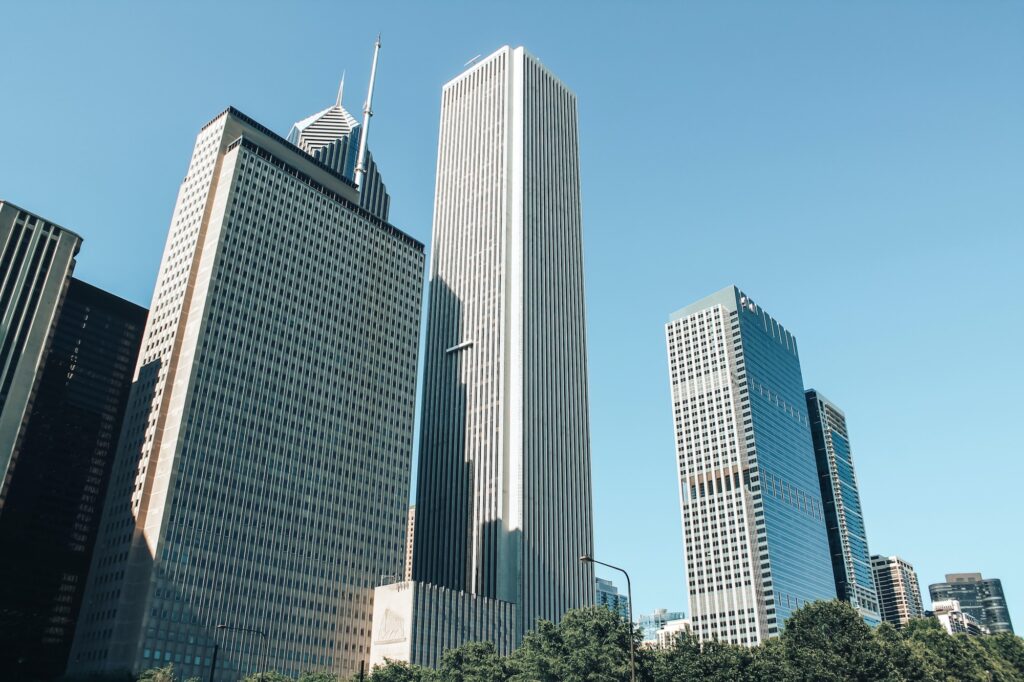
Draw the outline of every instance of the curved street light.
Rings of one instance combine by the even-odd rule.
[[[627,590],[629,605],[628,644],[629,648],[631,677],[631,682],[635,682],[635,669],[633,633],[633,602],[631,590],[631,582],[628,574],[624,569],[595,559],[590,554],[584,554],[579,557],[579,562],[598,564],[619,571],[625,576],[627,583]]]

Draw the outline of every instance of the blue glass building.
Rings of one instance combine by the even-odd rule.
[[[695,635],[740,644],[755,644],[779,633],[794,610],[812,601],[836,598],[836,593],[796,341],[794,336],[738,288],[730,286],[674,313],[666,326],[691,616]]]
[[[855,473],[845,415],[838,407],[812,388],[805,393],[823,502],[837,596],[851,604],[871,627],[881,622],[877,593],[871,563],[857,481]]]

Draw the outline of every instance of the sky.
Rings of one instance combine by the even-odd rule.
[[[429,245],[441,86],[469,60],[506,44],[524,45],[576,92],[579,100],[596,557],[630,570],[636,612],[687,607],[664,332],[667,314],[731,283],[741,287],[798,338],[805,384],[820,390],[846,412],[872,553],[901,555],[915,565],[924,591],[946,573],[975,571],[1002,579],[1017,630],[1024,633],[1024,447],[1021,440],[1024,219],[1024,3],[998,0],[708,2],[199,3],[9,3],[0,44],[0,196],[84,235],[75,276],[148,306],[174,204],[199,128],[231,104],[284,136],[293,122],[334,103],[340,73],[347,71],[345,106],[357,116],[362,107],[375,35],[383,33],[370,144],[392,197],[391,222]]]

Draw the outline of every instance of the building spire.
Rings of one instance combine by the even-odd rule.
[[[337,96],[336,102],[336,106],[341,107],[342,105],[343,95],[345,84],[345,77],[346,73],[344,70],[340,83]]]
[[[360,139],[360,145],[354,179],[356,186],[361,188],[362,180],[365,173],[365,163],[370,119],[373,115],[372,108],[372,101],[378,57],[381,46],[381,36],[378,34],[375,44],[367,97],[363,110],[364,115]]]

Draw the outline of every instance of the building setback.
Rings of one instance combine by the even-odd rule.
[[[805,392],[815,453],[837,594],[838,598],[848,602],[857,610],[868,624],[874,626],[880,623],[878,600],[871,564],[857,480],[854,468],[845,415],[837,406],[814,389]]]
[[[10,483],[17,465],[16,454],[49,344],[53,327],[70,278],[82,240],[77,234],[0,199],[0,319],[0,447],[0,513],[4,506]]]
[[[918,580],[913,566],[898,556],[890,556],[872,555],[871,560],[882,619],[898,628],[907,624],[911,619],[924,617],[924,612]]]
[[[836,598],[796,339],[743,292],[732,285],[672,314],[666,328],[692,630],[700,638],[751,646],[778,634],[793,611],[811,601]]]
[[[406,536],[406,551],[403,576],[405,580],[411,580],[412,576],[412,568],[414,552],[415,511],[415,505],[409,506]]]
[[[35,395],[16,457],[17,462],[0,519],[0,592],[0,629],[6,634],[0,666],[12,679],[53,679],[63,673],[80,607],[115,449],[147,314],[146,309],[78,280],[72,278],[60,310]]]
[[[173,664],[181,676],[234,681],[261,668],[293,675],[306,670],[354,674],[369,656],[372,589],[382,575],[402,572],[412,438],[424,246],[362,207],[352,182],[233,108],[203,126],[178,196],[138,362],[69,668],[75,674]],[[210,675],[215,643],[219,647],[215,675]]]
[[[994,634],[1005,632],[1014,633],[1007,604],[1000,579],[984,579],[980,573],[959,573],[945,575],[946,582],[929,585],[930,598],[933,602],[952,600],[958,602],[961,611],[975,620]]]
[[[594,603],[593,567],[577,559],[593,550],[577,109],[575,95],[523,48],[503,47],[447,83],[443,88],[433,230],[412,583],[380,588],[375,604],[375,661],[412,655],[412,662],[435,666],[446,646],[485,637],[507,651],[541,618],[557,622],[567,610]],[[484,634],[445,615],[459,612],[465,600],[499,620]],[[409,612],[420,600],[400,597],[407,591],[432,595],[437,607]],[[421,633],[435,630],[440,634],[419,646]],[[376,630],[383,621],[393,625],[385,633]]]

